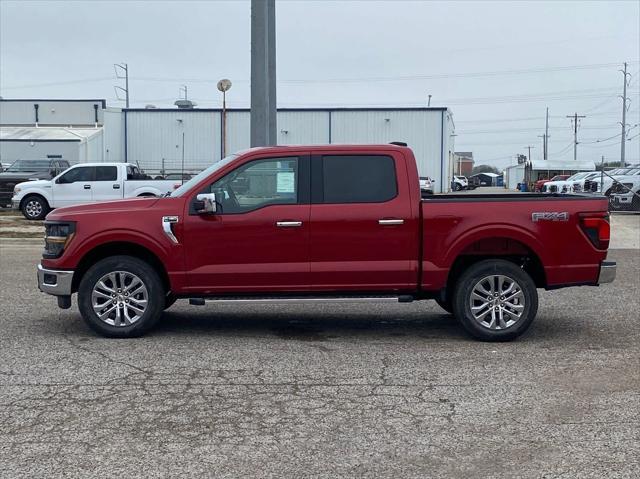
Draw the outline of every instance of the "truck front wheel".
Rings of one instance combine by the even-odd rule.
[[[48,204],[46,200],[42,197],[38,195],[30,195],[25,198],[22,202],[21,207],[21,211],[26,219],[31,220],[41,220],[45,218],[50,209]]]
[[[508,261],[499,259],[482,260],[471,266],[462,274],[457,283],[452,301],[454,313],[468,333],[478,339],[486,341],[506,341],[515,339],[527,330],[537,314],[538,298],[535,284],[529,275],[516,265]]]
[[[80,282],[78,293],[78,303],[81,314],[88,326],[101,335],[109,337],[134,337],[142,335],[157,323],[165,307],[165,293],[162,282],[158,274],[148,263],[131,256],[112,256],[99,261],[87,271]]]

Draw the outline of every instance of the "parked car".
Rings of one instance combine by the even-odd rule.
[[[599,174],[587,181],[585,183],[584,191],[603,194],[608,197],[612,192],[612,188],[616,182],[624,182],[626,179],[640,175],[640,166],[635,166],[633,167],[619,168],[608,172],[604,175]]]
[[[571,175],[556,175],[550,179],[544,178],[546,179],[540,179],[534,183],[534,192],[538,192],[542,191],[544,185],[549,182],[556,181],[563,181],[567,179]]]
[[[57,159],[44,159],[40,160],[18,160],[11,164],[4,172],[0,173],[0,206],[11,206],[11,200],[15,186],[19,183],[30,180],[51,179],[69,167],[69,163],[65,160]]]
[[[11,202],[14,209],[20,210],[27,219],[34,220],[43,219],[51,209],[79,204],[135,197],[152,197],[161,196],[171,191],[181,183],[174,180],[150,180],[140,171],[136,165],[125,163],[84,163],[73,166],[51,180],[42,180],[20,183],[15,186]]]
[[[192,174],[186,173],[183,174],[179,173],[169,173],[164,176],[164,179],[171,180],[178,180],[182,181],[182,180],[186,181],[192,178],[193,176]]]
[[[217,162],[165,197],[119,201],[61,208],[50,213],[45,222],[45,249],[38,270],[39,289],[58,298],[59,307],[70,308],[72,294],[78,293],[78,307],[87,324],[100,334],[113,337],[139,336],[150,329],[177,298],[189,298],[194,306],[211,301],[410,301],[433,299],[458,318],[466,330],[476,338],[493,341],[512,340],[526,331],[537,314],[537,288],[555,289],[568,286],[596,285],[614,280],[616,264],[606,259],[610,233],[606,198],[586,196],[543,196],[535,194],[431,195],[421,200],[416,161],[410,148],[391,145],[318,145],[254,148]],[[232,186],[239,179],[247,179],[248,190],[239,195]]]
[[[467,189],[469,184],[468,179],[464,176],[454,175],[452,181],[452,190],[454,191],[458,191],[462,190]]]
[[[542,188],[542,192],[547,193],[578,193],[583,191],[583,187],[585,180],[590,179],[601,173],[597,172],[580,172],[569,177],[565,180],[555,181],[550,181],[545,183]]]
[[[429,195],[434,193],[433,188],[433,179],[427,176],[421,176],[423,177],[419,177],[420,187],[421,193],[424,195]]]
[[[611,191],[612,191],[609,197],[610,205],[610,209],[616,211],[640,211],[640,176],[632,176],[621,183],[613,184]]]

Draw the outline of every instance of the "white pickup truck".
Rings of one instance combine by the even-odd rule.
[[[79,204],[136,197],[157,197],[162,196],[180,186],[181,180],[155,180],[145,178],[136,165],[125,163],[84,163],[72,166],[51,180],[39,180],[23,182],[16,185],[12,199],[12,205],[14,209],[19,209],[27,219],[34,220],[43,219],[51,209]]]

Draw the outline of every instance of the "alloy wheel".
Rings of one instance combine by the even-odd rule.
[[[474,320],[486,328],[492,330],[503,330],[511,327],[520,320],[525,308],[525,297],[521,287],[514,279],[504,275],[492,275],[483,278],[476,283],[471,292],[469,300],[469,304]]]
[[[123,327],[136,323],[143,315],[148,305],[148,292],[147,287],[137,275],[126,271],[114,271],[104,275],[94,285],[91,297],[91,303],[95,313],[101,321],[112,326]]]

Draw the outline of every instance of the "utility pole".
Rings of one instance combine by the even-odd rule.
[[[548,149],[549,127],[549,109],[547,106],[546,111],[546,120],[545,129],[544,142],[544,146],[543,157],[545,161],[548,160]]]
[[[276,112],[276,46],[275,23],[275,0],[251,0],[251,92],[250,143],[252,147],[259,146],[268,146],[277,144],[276,127],[277,123]]]
[[[117,79],[125,79],[125,87],[117,86],[113,86],[116,91],[116,96],[119,100],[118,90],[119,90],[125,93],[126,108],[129,108],[130,105],[129,100],[129,78],[128,63],[123,63],[119,64],[114,64],[114,68]],[[121,72],[124,72],[124,76],[121,75]]]
[[[525,174],[526,184],[530,183],[531,179],[532,160],[531,155],[531,149],[536,147],[534,146],[529,145],[524,147],[528,149],[528,153],[527,162],[525,162]]]
[[[585,118],[586,118],[586,116],[575,113],[574,115],[567,115],[567,119],[568,118],[572,119],[572,121],[574,129],[574,161],[577,161],[577,147],[578,143],[577,139],[578,123],[578,119]]]
[[[627,74],[627,64],[625,61],[624,66],[624,70],[619,70],[624,74],[623,89],[622,103],[621,142],[621,147],[620,166],[622,167],[626,166],[625,155],[626,131],[626,122],[627,100],[627,88],[628,82],[627,77],[631,77],[631,74]]]

